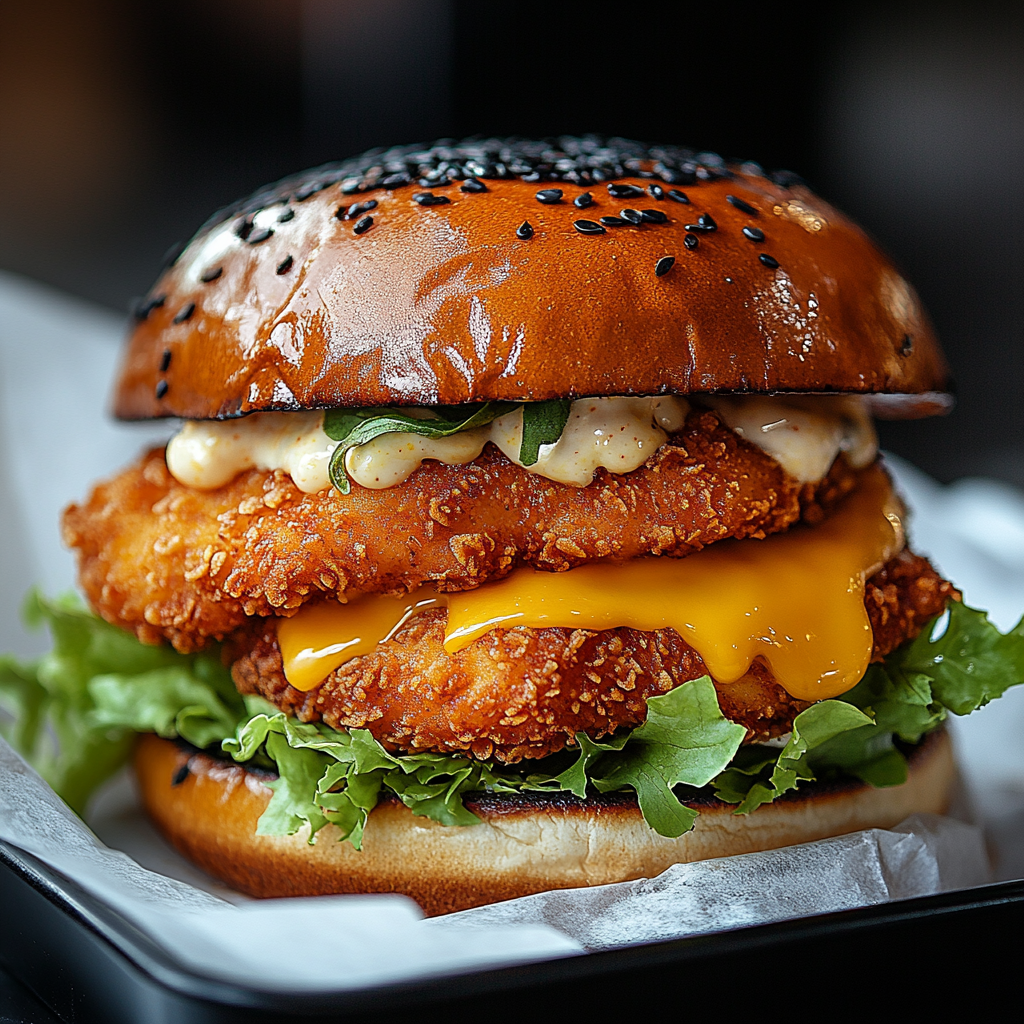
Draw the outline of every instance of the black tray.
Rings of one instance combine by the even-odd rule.
[[[510,968],[493,969],[344,993],[267,992],[205,978],[185,970],[132,924],[71,881],[33,857],[0,842],[0,961],[64,1021],[140,1022],[387,1021],[518,1021],[547,1018],[557,1008],[569,1011],[573,1022],[638,1021],[638,1014],[691,1018],[695,1012],[714,1012],[718,1018],[835,1014],[909,1012],[912,1020],[927,1010],[949,1014],[959,1003],[974,1010],[1019,990],[1020,936],[1024,930],[1024,880],[830,914]],[[274,936],[253,936],[272,958]],[[881,994],[899,993],[895,1004]]]

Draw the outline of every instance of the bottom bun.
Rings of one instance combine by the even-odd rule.
[[[410,896],[431,916],[553,889],[595,885],[655,876],[673,864],[782,847],[874,827],[891,828],[913,812],[945,812],[957,776],[949,736],[940,729],[911,752],[908,782],[880,790],[857,782],[808,785],[748,815],[734,815],[732,806],[702,794],[687,803],[701,812],[694,829],[675,840],[658,835],[644,822],[635,798],[624,792],[580,800],[567,794],[477,795],[464,802],[483,822],[471,827],[446,827],[414,814],[395,798],[382,800],[368,818],[361,852],[338,840],[339,831],[329,824],[309,845],[307,829],[288,837],[256,836],[256,823],[272,796],[265,783],[272,775],[194,752],[150,734],[140,738],[134,762],[145,807],[162,833],[182,853],[212,875],[240,891],[258,897],[394,892]]]

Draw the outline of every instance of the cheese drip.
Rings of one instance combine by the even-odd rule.
[[[858,489],[828,519],[814,527],[798,526],[762,540],[724,540],[683,559],[656,557],[636,559],[622,564],[593,563],[558,574],[525,569],[471,591],[441,595],[424,588],[400,598],[368,596],[347,605],[318,605],[279,623],[278,636],[287,680],[299,690],[312,690],[336,668],[390,636],[409,617],[425,607],[448,607],[445,649],[453,654],[496,628],[557,626],[600,630],[629,626],[644,631],[673,628],[700,654],[713,678],[726,684],[740,679],[758,656],[767,662],[779,683],[795,698],[812,701],[837,696],[854,687],[867,669],[874,641],[864,602],[864,581],[903,548],[902,510],[882,469],[867,470]]]

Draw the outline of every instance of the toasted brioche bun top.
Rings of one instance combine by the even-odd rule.
[[[948,369],[913,289],[861,229],[790,176],[767,176],[755,165],[725,165],[713,155],[613,141],[562,139],[555,144],[484,142],[374,153],[291,177],[218,214],[196,235],[140,305],[115,393],[115,413],[125,419],[177,416],[202,419],[264,411],[349,406],[446,404],[582,396],[721,392],[846,392],[906,397],[888,401],[890,415],[921,415],[947,408]],[[593,204],[582,209],[572,202],[588,191]],[[637,225],[632,211],[655,211]],[[581,220],[605,229],[583,234]],[[620,217],[619,225],[600,225],[601,217]]]

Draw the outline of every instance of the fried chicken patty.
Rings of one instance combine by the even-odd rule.
[[[682,557],[725,538],[761,538],[800,521],[818,521],[826,507],[856,486],[856,474],[840,455],[827,478],[816,484],[800,484],[773,459],[722,424],[714,412],[696,410],[643,467],[619,476],[600,469],[591,484],[581,488],[555,482],[514,465],[492,444],[471,464],[450,466],[429,460],[402,484],[383,490],[301,492],[284,472],[248,471],[217,490],[201,491],[180,484],[168,473],[162,449],[152,451],[117,477],[96,487],[86,503],[68,507],[63,518],[64,541],[78,552],[80,583],[93,608],[107,621],[131,629],[144,642],[168,641],[185,653],[232,634],[252,616],[291,615],[307,601],[372,592],[399,592],[429,581],[443,591],[468,589],[527,565],[556,572],[602,558],[626,559],[649,554]]]
[[[579,731],[595,739],[646,720],[646,700],[708,673],[699,655],[672,629],[644,632],[629,628],[598,631],[552,627],[495,629],[454,655],[444,652],[445,610],[431,610],[412,619],[389,640],[334,671],[317,690],[303,694],[284,679],[274,620],[263,620],[235,638],[232,674],[239,692],[257,694],[302,721],[322,721],[335,728],[365,728],[390,750],[468,752],[479,758],[511,763],[559,751]],[[905,550],[866,582],[865,602],[874,637],[873,660],[879,661],[905,641],[918,635],[926,622],[942,612],[949,598],[960,596],[924,559]],[[748,674],[736,683],[715,684],[723,714],[747,728],[747,742],[778,736],[791,730],[793,718],[810,704],[791,698],[761,662],[755,662]]]

